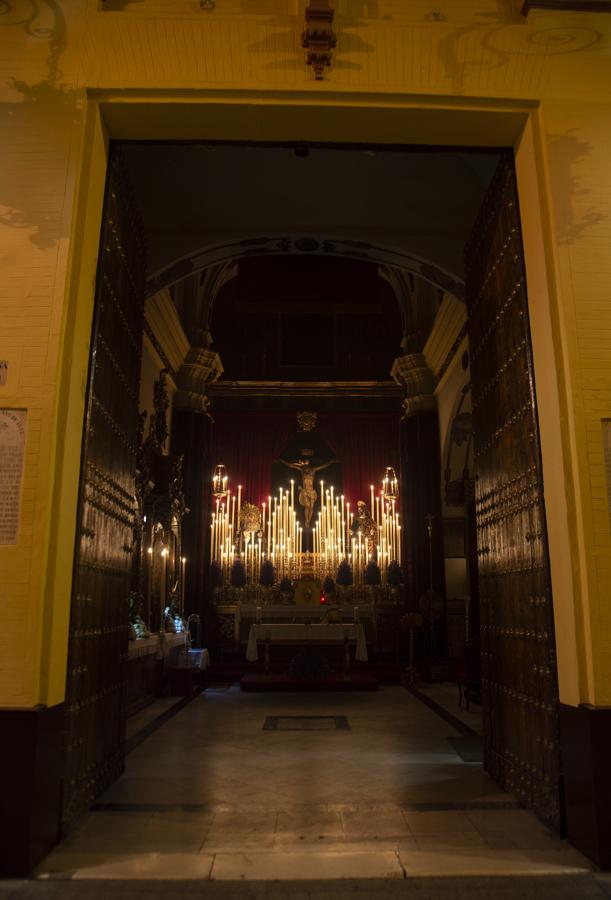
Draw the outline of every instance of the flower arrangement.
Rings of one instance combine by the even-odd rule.
[[[336,583],[343,587],[347,587],[353,585],[353,571],[351,565],[347,560],[343,560],[338,567],[336,575]]]
[[[335,582],[331,576],[327,576],[323,583],[323,591],[325,595],[333,595],[335,592]]]
[[[292,583],[289,577],[285,575],[282,579],[279,585],[279,589],[280,593],[285,594],[290,594],[292,591]]]
[[[364,584],[370,586],[376,586],[381,584],[381,575],[380,568],[374,560],[370,560],[365,570],[364,577]]]
[[[265,560],[262,564],[260,569],[259,582],[263,587],[272,587],[276,581],[276,572],[273,563],[269,560]]]
[[[396,561],[391,561],[388,566],[387,573],[387,582],[392,587],[399,587],[403,581],[402,569]]]
[[[240,559],[236,559],[231,568],[230,573],[230,583],[233,588],[243,588],[246,584],[246,572],[244,564]]]

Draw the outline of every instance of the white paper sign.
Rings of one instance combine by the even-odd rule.
[[[27,410],[0,409],[0,545],[16,544],[18,539],[21,492],[24,464]]]

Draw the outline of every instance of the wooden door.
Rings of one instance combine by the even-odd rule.
[[[119,150],[113,149],[110,155],[97,278],[82,457],[70,627],[66,700],[66,744],[62,814],[64,828],[119,776],[124,766],[127,658],[129,629],[128,604],[131,581],[136,506],[134,485],[143,320],[145,251],[142,233]]]
[[[559,777],[558,696],[553,615],[538,424],[519,207],[513,154],[508,153],[499,165],[466,249],[466,279],[472,383],[476,486],[476,514],[481,622],[485,766],[492,777],[555,829],[560,827]]]

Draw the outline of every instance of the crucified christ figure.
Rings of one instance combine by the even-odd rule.
[[[281,459],[278,461],[291,468],[298,470],[301,475],[301,485],[298,496],[299,503],[304,507],[305,519],[305,525],[309,528],[312,520],[314,507],[318,496],[314,486],[314,477],[317,472],[328,467],[338,460],[332,459],[318,466],[314,466],[306,460],[300,460],[296,462],[289,462]]]

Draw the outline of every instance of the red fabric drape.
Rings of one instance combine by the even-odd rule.
[[[358,500],[363,498],[369,507],[370,487],[372,483],[378,492],[386,466],[393,466],[398,475],[400,454],[400,423],[398,414],[382,413],[324,413],[320,413],[318,423],[318,428],[335,452],[342,464],[343,480],[343,492],[353,505]]]
[[[226,465],[233,493],[242,483],[244,499],[259,504],[266,500],[271,491],[271,465],[281,454],[292,434],[298,430],[295,413],[215,413],[215,423],[213,427],[213,462]],[[317,426],[342,464],[344,496],[354,505],[358,499],[364,499],[369,507],[370,486],[373,482],[378,492],[386,466],[393,466],[399,475],[400,443],[400,422],[398,413],[320,413]]]
[[[271,490],[271,465],[280,455],[292,432],[296,430],[295,414],[249,413],[215,413],[212,438],[213,456],[213,465],[223,463],[226,467],[231,491],[235,494],[241,483],[243,500],[260,505],[266,500]]]

